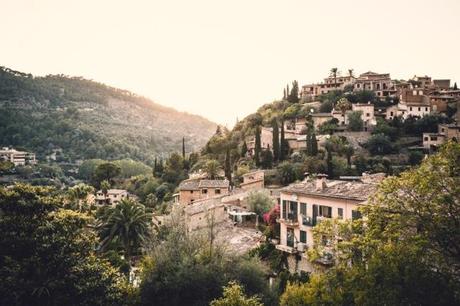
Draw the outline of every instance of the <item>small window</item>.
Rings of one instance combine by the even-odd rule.
[[[191,190],[190,193],[193,194],[193,190]]]
[[[217,194],[221,194],[221,190],[220,189],[216,189],[215,192]]]
[[[300,203],[300,211],[301,215],[302,215],[306,216],[307,214],[307,204],[305,203]]]
[[[361,219],[362,217],[361,212],[356,210],[352,210],[352,220],[354,220]]]
[[[428,137],[424,137],[424,141],[428,141],[430,139]]]
[[[418,111],[421,111],[421,109],[422,108],[418,107]]]
[[[369,117],[370,117],[370,113],[366,113],[366,116]]]
[[[338,219],[343,219],[343,208],[338,208],[338,212],[337,210],[338,215]]]
[[[412,111],[412,107],[410,107],[410,111]]]
[[[305,243],[307,243],[307,235],[306,231],[304,231],[300,230],[300,242]]]
[[[427,108],[426,106],[425,111],[428,111],[428,107]]]
[[[437,137],[436,136],[432,136],[431,139],[433,141],[437,141]]]
[[[207,194],[207,189],[202,189],[202,194]]]

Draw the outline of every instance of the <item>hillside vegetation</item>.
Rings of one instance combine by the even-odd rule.
[[[203,146],[215,130],[216,125],[202,117],[180,112],[157,104],[146,98],[138,96],[128,91],[118,89],[78,77],[70,77],[63,75],[50,75],[43,77],[36,77],[0,66],[0,146],[12,146],[33,151],[41,158],[57,150],[63,160],[72,162],[78,159],[100,158],[105,159],[122,159],[127,157],[151,163],[155,156],[164,156],[181,148],[182,137],[185,137],[187,151],[193,151]]]

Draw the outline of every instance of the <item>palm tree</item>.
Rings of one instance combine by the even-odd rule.
[[[348,69],[348,72],[350,77],[354,77],[353,73],[354,69]]]
[[[334,108],[336,108],[340,110],[344,119],[343,123],[344,122],[345,124],[345,117],[346,111],[350,109],[351,107],[351,103],[344,97],[340,99],[339,100]]]
[[[150,232],[151,216],[145,210],[145,206],[138,203],[130,199],[123,199],[119,204],[114,207],[110,207],[102,218],[101,222],[97,226],[102,240],[100,248],[100,251],[105,251],[112,241],[119,241],[123,246],[125,257],[131,268],[131,257],[148,237]]]
[[[108,190],[109,190],[111,186],[108,180],[103,180],[100,185],[102,193],[104,194],[104,198],[106,202],[107,200],[107,196]]]
[[[220,170],[220,163],[216,160],[208,160],[205,165],[204,170],[206,171],[208,179],[216,179]]]
[[[88,195],[94,192],[94,188],[91,186],[81,183],[69,189],[68,194],[69,198],[72,203],[76,204],[76,205],[80,211],[81,210],[83,202],[87,199]]]
[[[334,85],[338,84],[337,83],[337,78],[338,68],[334,67],[335,68],[331,68],[330,73],[331,71],[331,75],[334,79]]]

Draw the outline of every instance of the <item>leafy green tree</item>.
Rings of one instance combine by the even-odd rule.
[[[147,175],[151,173],[152,173],[153,169],[145,164],[141,162],[132,160],[133,159],[124,159],[120,160],[117,160],[112,163],[114,164],[120,168],[120,172],[119,176],[122,178],[129,178],[134,176],[143,175]]]
[[[273,154],[269,149],[265,149],[264,151],[263,149],[260,155],[260,166],[265,169],[271,169],[273,165]]]
[[[221,298],[211,301],[210,305],[213,306],[263,306],[263,305],[259,297],[255,296],[249,297],[246,296],[242,287],[242,286],[237,283],[238,282],[230,281],[227,286],[223,288],[223,295]]]
[[[166,160],[166,164],[163,171],[162,175],[162,179],[167,182],[173,184],[178,184],[178,183],[186,178],[186,175],[184,171],[184,161],[181,156],[177,153],[175,152],[171,154],[171,156]]]
[[[400,129],[397,128],[392,126],[385,120],[381,118],[377,118],[377,124],[374,128],[372,132],[372,134],[382,134],[389,137],[392,141],[395,141],[399,137]]]
[[[103,181],[107,181],[111,184],[115,183],[114,182],[114,178],[120,175],[121,173],[121,168],[115,164],[113,163],[107,162],[101,164],[97,166],[93,174],[92,179],[95,185],[95,186],[100,187],[101,182]]]
[[[295,181],[297,177],[296,172],[293,166],[290,162],[286,161],[284,161],[277,166],[277,174],[280,180],[280,181],[283,185],[287,185]]]
[[[224,247],[216,242],[211,245],[208,236],[195,233],[188,233],[183,223],[177,222],[167,227],[165,237],[157,237],[152,241],[151,246],[147,251],[147,255],[142,270],[142,281],[140,285],[140,305],[207,305],[213,300],[222,296],[222,287],[230,281],[236,281],[245,287],[247,293],[251,295],[258,294],[265,297],[269,290],[263,267],[256,259],[249,259],[245,257],[237,257],[226,252]]]
[[[263,214],[264,213],[269,211],[274,205],[273,199],[267,194],[262,192],[251,192],[248,197],[247,200],[248,205],[251,211],[255,212],[257,215],[262,216]]]
[[[13,169],[15,164],[9,161],[0,161],[0,173],[6,173]]]
[[[104,160],[100,159],[90,159],[86,160],[79,166],[78,177],[88,182],[92,179],[93,175],[94,172],[97,167],[105,162]]]
[[[98,241],[96,235],[89,228],[90,218],[86,215],[62,208],[61,198],[54,195],[56,191],[48,188],[17,184],[10,189],[0,188],[0,229],[2,233],[0,237],[0,276],[3,281],[0,284],[0,305],[120,305],[129,304],[127,288],[123,276],[106,261],[96,256],[93,247]]]
[[[364,123],[361,117],[362,115],[362,111],[353,111],[355,112],[351,112],[348,116],[348,128],[352,131],[362,131],[364,126]]]
[[[346,157],[347,160],[347,164],[350,169],[351,166],[351,159],[354,153],[354,149],[352,145],[346,145],[344,148],[344,153]]]
[[[394,148],[390,138],[382,134],[378,134],[376,135],[372,135],[365,144],[366,149],[368,149],[371,154],[376,155],[383,155],[391,153],[394,151]]]
[[[114,207],[109,207],[98,225],[98,229],[101,239],[101,250],[105,251],[114,240],[118,241],[123,245],[125,258],[130,264],[131,255],[139,253],[139,249],[150,233],[150,227],[151,217],[145,210],[144,206],[129,199],[124,199]]]

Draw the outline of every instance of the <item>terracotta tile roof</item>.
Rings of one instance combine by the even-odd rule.
[[[179,190],[198,190],[199,188],[199,179],[188,179],[190,180],[185,180],[180,183],[179,186]]]
[[[316,183],[316,179],[309,179],[308,181],[292,184],[282,189],[281,192],[296,193],[301,194],[325,197],[329,197],[359,201],[366,201],[371,194],[376,191],[376,184],[372,183],[365,183],[358,181],[326,180],[326,186],[322,189],[317,189]]]
[[[198,187],[201,188],[228,188],[229,186],[229,181],[227,180],[201,180],[199,183]]]

